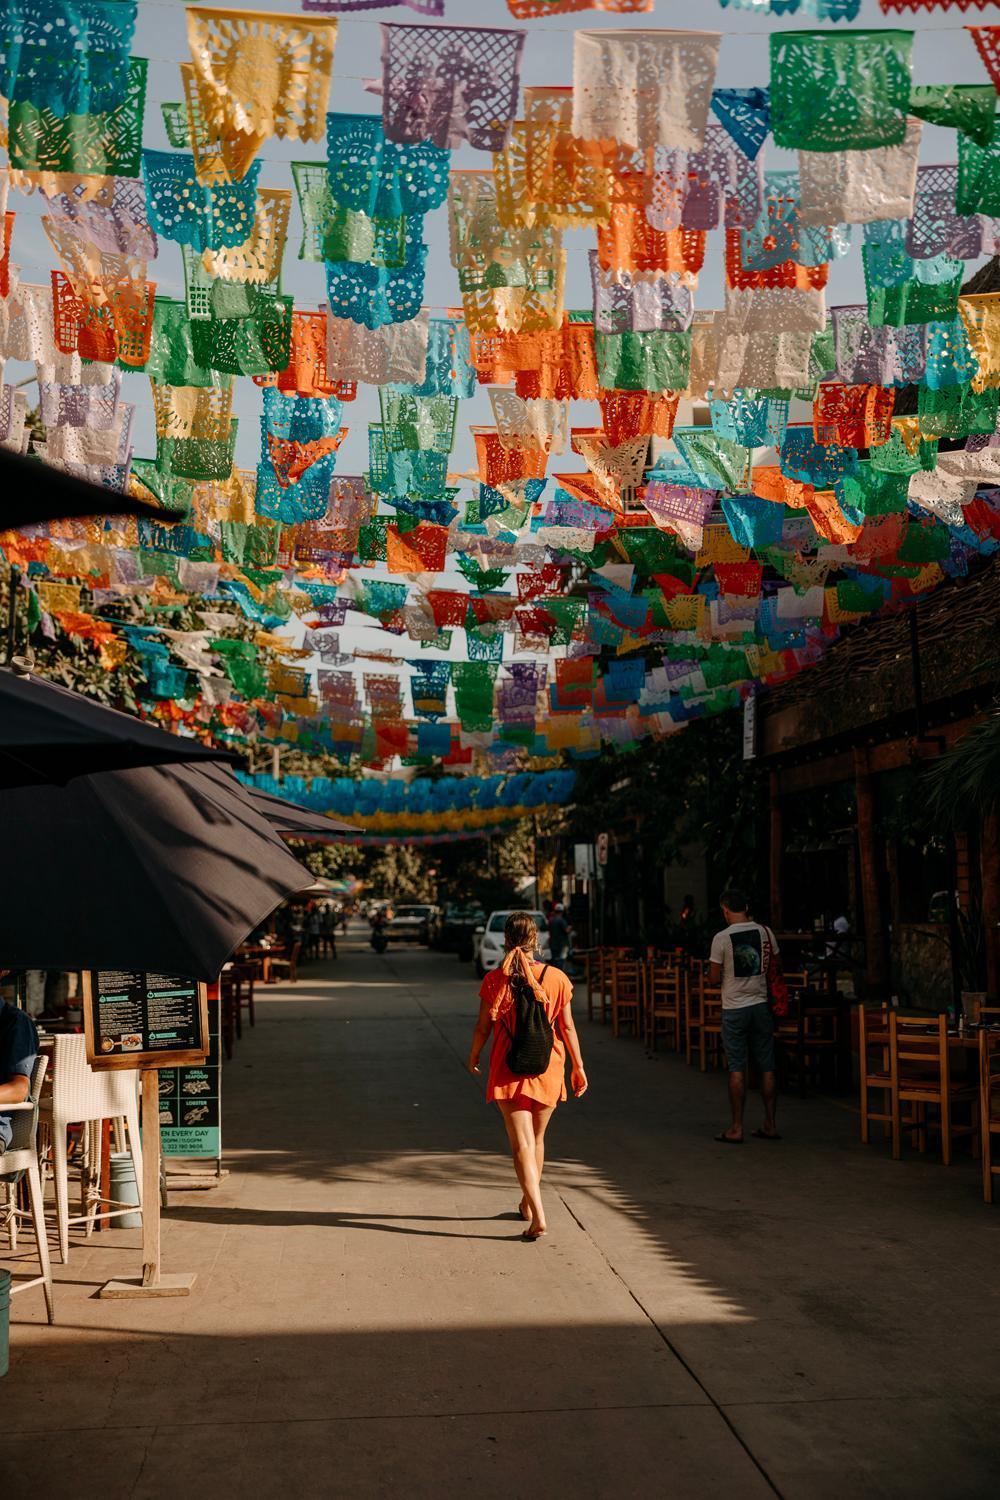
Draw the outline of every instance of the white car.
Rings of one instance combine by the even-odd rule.
[[[394,906],[392,917],[383,930],[388,941],[415,941],[425,944],[429,941],[429,924],[432,908],[427,904]]]
[[[473,937],[473,957],[477,976],[481,978],[502,964],[505,952],[504,945],[504,929],[507,919],[511,914],[510,909],[491,913],[484,926],[477,927]],[[541,911],[530,911],[529,915],[534,919],[538,928],[538,939],[535,956],[542,962],[549,962],[551,958],[547,919]]]

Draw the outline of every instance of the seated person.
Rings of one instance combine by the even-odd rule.
[[[12,1140],[13,1128],[12,1117],[4,1112],[3,1105],[23,1102],[29,1098],[31,1076],[39,1049],[37,1028],[27,1013],[0,999],[0,1162]]]

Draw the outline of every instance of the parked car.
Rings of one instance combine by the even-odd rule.
[[[486,913],[482,906],[449,903],[444,908],[434,940],[435,946],[445,951],[456,951],[460,958],[471,959],[474,932],[476,927],[485,923]]]
[[[429,938],[429,926],[431,907],[425,904],[397,905],[385,929],[385,935],[389,941],[414,941],[426,944]]]
[[[504,957],[504,928],[511,909],[492,912],[485,923],[476,927],[473,939],[473,957],[477,976],[482,979],[486,973],[500,966]],[[535,956],[543,962],[549,962],[551,957],[546,916],[539,911],[533,911],[528,914],[533,917],[538,928],[538,938]]]

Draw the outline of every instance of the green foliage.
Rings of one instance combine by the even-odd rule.
[[[973,828],[997,806],[1000,798],[1000,700],[997,700],[980,723],[973,727],[951,750],[929,765],[923,774],[924,789],[934,821],[946,829]]]
[[[385,847],[361,852],[368,854],[367,867],[364,878],[372,895],[383,895],[396,901],[407,900],[427,901],[434,898],[433,884],[428,874],[429,861],[425,852],[405,845],[390,845]]]
[[[331,879],[354,877],[361,881],[369,894],[399,901],[433,901],[435,893],[435,883],[429,872],[432,863],[427,851],[400,845],[392,845],[380,848],[362,848],[345,844],[314,845],[302,842],[291,845],[294,854],[316,875]]]
[[[570,830],[580,840],[590,840],[599,829],[627,833],[631,828],[658,864],[675,863],[685,848],[693,844],[704,846],[714,893],[731,880],[763,895],[766,873],[761,863],[766,847],[763,824],[767,803],[759,768],[742,760],[742,723],[740,714],[728,713],[691,721],[683,730],[663,740],[641,743],[629,754],[580,763]]]
[[[343,777],[360,778],[360,765],[354,761],[347,765],[336,756],[320,748],[305,750],[283,745],[280,750],[279,766],[281,776],[294,775],[306,777]],[[265,744],[258,748],[256,770],[271,772],[269,749]]]
[[[289,841],[289,846],[293,855],[316,876],[331,879],[339,879],[358,875],[363,852],[352,845],[336,843],[330,844],[315,844],[304,841]]]
[[[533,877],[534,845],[531,819],[523,819],[505,834],[471,841],[438,846],[434,851],[438,885],[445,899],[459,903],[479,903],[487,910],[508,908],[519,899],[518,892],[524,881]]]

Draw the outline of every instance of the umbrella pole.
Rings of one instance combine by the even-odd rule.
[[[110,1281],[101,1288],[99,1295],[103,1298],[127,1298],[189,1295],[196,1278],[194,1273],[161,1273],[160,1207],[161,1140],[160,1136],[158,1071],[154,1068],[144,1068],[141,1073],[142,1087],[142,1126],[143,1148],[142,1185],[142,1246],[143,1268],[141,1277]]]
[[[16,640],[17,592],[20,583],[21,573],[20,567],[16,565],[11,565],[8,574],[8,606],[6,636],[6,646],[4,664],[10,667],[14,656]]]

